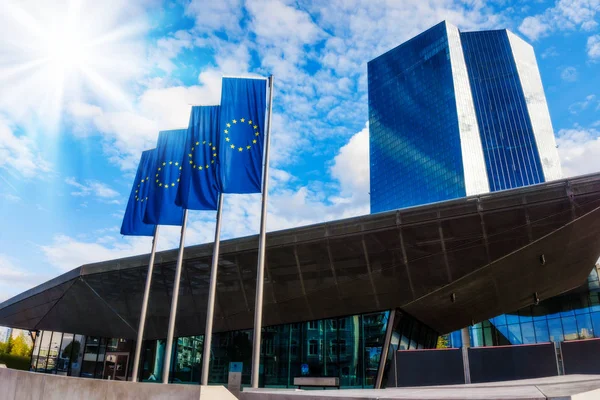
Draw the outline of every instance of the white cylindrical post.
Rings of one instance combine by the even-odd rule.
[[[256,285],[255,312],[253,339],[252,368],[251,383],[252,388],[258,388],[259,377],[260,355],[262,320],[263,293],[264,285],[265,251],[266,247],[266,233],[267,211],[268,189],[268,181],[269,153],[273,95],[273,74],[269,78],[269,89],[268,112],[265,139],[265,148],[263,172],[262,193],[261,218],[259,240],[258,259]]]
[[[170,370],[173,340],[174,332],[177,310],[180,282],[183,260],[184,247],[188,210],[185,208],[181,230],[180,243],[175,275],[174,279],[172,299],[169,320],[167,341],[164,354],[164,360],[162,376],[162,384],[168,384],[168,379]]]
[[[214,245],[209,288],[209,292],[207,310],[206,325],[204,341],[202,368],[201,385],[207,385],[208,383],[209,368],[210,364],[210,353],[212,338],[212,331],[214,315],[214,308],[216,293],[216,285],[218,274],[218,267],[220,240],[221,217],[223,202],[223,196],[222,192],[219,196],[216,220]]]
[[[147,275],[146,280],[142,304],[140,315],[134,360],[132,376],[132,381],[137,383],[139,371],[139,365],[141,356],[141,352],[144,333],[146,317],[152,278],[155,256],[157,239],[159,227],[156,224],[153,238]]]
[[[469,327],[461,328],[462,350],[462,354],[464,370],[464,377],[466,385],[471,383],[470,371],[470,367],[468,353],[468,349],[471,347],[469,331]]]

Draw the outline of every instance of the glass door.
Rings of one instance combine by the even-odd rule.
[[[129,358],[129,353],[123,352],[107,352],[105,357],[103,379],[110,380],[115,380],[126,381],[127,379],[128,364]]]

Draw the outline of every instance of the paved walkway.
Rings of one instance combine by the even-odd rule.
[[[498,382],[481,384],[407,388],[373,389],[322,390],[268,389],[245,389],[241,396],[241,400],[332,400],[336,398],[342,399],[357,400],[395,399],[406,400],[505,400],[600,400],[600,375],[568,375],[528,380]]]

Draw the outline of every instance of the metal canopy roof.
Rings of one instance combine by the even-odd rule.
[[[506,191],[274,232],[267,234],[267,259],[263,321],[265,326],[397,308],[401,308],[442,333],[531,304],[535,293],[543,300],[582,285],[600,254],[600,173]],[[143,255],[82,266],[0,304],[0,324],[25,329],[52,330],[110,337],[135,338],[149,255]],[[252,328],[257,258],[257,235],[221,242],[214,331],[223,331]],[[186,247],[176,327],[176,336],[204,334],[209,274],[213,245],[209,244]],[[157,252],[145,338],[165,338],[177,250]],[[543,253],[545,265],[539,260]]]

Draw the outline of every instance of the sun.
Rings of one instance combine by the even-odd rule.
[[[145,47],[150,25],[145,11],[137,6],[134,2],[126,7],[116,7],[114,3],[90,0],[38,1],[21,0],[1,0],[0,10],[0,109],[20,119],[30,120],[35,116],[47,127],[52,124],[58,133],[62,121],[68,114],[70,104],[81,103],[99,105],[108,108],[121,110],[131,107],[133,95],[131,88],[143,77],[147,57]]]
[[[75,68],[82,68],[86,67],[93,54],[89,54],[89,49],[85,35],[79,30],[72,26],[66,26],[48,32],[47,47],[46,45],[48,62],[58,69],[65,71]]]

